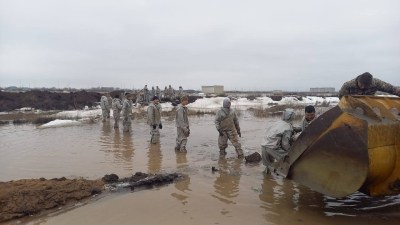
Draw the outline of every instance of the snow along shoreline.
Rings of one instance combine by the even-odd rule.
[[[254,100],[249,100],[246,98],[239,98],[235,100],[232,100],[232,107],[238,110],[246,110],[250,108],[258,108],[256,107],[269,108],[275,105],[311,105],[320,104],[326,102],[332,105],[336,105],[339,101],[339,97],[327,97],[325,98],[312,96],[308,96],[299,101],[296,97],[283,97],[281,101],[275,101],[268,97],[259,97]],[[193,103],[188,104],[187,107],[192,110],[216,110],[222,107],[222,104],[224,97],[214,97],[212,98],[208,98],[198,99]],[[56,116],[58,118],[72,118],[70,119],[79,118],[91,118],[101,116],[102,112],[101,109],[96,109],[94,110],[83,110],[65,111],[57,113]],[[161,103],[163,111],[170,111],[175,107],[169,102],[167,103]],[[138,106],[133,109],[134,112],[147,111],[147,106],[141,108]],[[111,109],[111,116],[113,114]]]

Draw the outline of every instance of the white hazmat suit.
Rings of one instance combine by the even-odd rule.
[[[261,144],[262,152],[262,159],[263,163],[266,167],[266,171],[268,171],[268,167],[276,160],[274,159],[278,160],[286,156],[291,147],[290,142],[291,137],[293,132],[292,122],[295,115],[294,109],[289,108],[284,111],[281,121],[278,121],[273,124],[266,130],[265,135]]]

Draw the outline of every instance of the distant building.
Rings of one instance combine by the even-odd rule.
[[[7,87],[6,90],[13,91],[17,91],[19,88],[15,86],[9,86],[11,87]]]
[[[310,92],[315,93],[328,93],[335,92],[335,88],[333,87],[324,87],[320,88],[310,88]]]
[[[110,92],[114,91],[114,87],[102,87],[101,86],[100,91],[109,92]]]
[[[202,86],[202,92],[205,94],[223,94],[224,92],[224,86],[220,85],[216,85],[212,86]]]

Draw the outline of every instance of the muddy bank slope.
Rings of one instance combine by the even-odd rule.
[[[16,93],[12,92],[0,92],[0,112],[11,111],[25,107],[29,107],[42,110],[71,110],[82,109],[86,106],[92,107],[95,103],[100,101],[102,94],[95,92],[88,92],[84,91],[65,93],[59,93],[43,91],[33,90],[34,91]],[[189,96],[189,103],[195,102],[199,98],[203,98],[198,96]],[[123,95],[119,92],[112,92],[111,95],[114,96],[117,94]],[[163,99],[164,102],[170,102],[170,99]],[[134,95],[133,100],[135,103],[136,99],[136,95]],[[179,101],[177,99],[177,104]]]
[[[101,193],[104,185],[104,182],[100,180],[70,180],[63,178],[49,180],[41,179],[28,179],[6,182],[0,182],[0,222],[12,219],[34,214],[47,209],[51,209],[58,206],[66,204],[68,200],[79,200],[92,195]]]
[[[79,179],[69,180],[64,177],[47,180],[43,178],[39,179],[25,179],[16,181],[0,182],[0,223],[5,221],[38,213],[44,210],[48,210],[60,206],[67,204],[70,200],[79,200],[102,192],[106,186],[106,190],[117,190],[119,185],[124,189],[129,189],[132,191],[136,191],[167,184],[179,179],[183,179],[182,175],[174,173],[168,174],[149,174],[138,172],[132,176],[120,179],[116,174],[105,175],[101,180],[89,180]]]

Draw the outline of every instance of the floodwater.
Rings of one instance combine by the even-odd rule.
[[[23,224],[182,224],[377,224],[400,224],[400,196],[373,198],[358,192],[341,200],[327,197],[295,183],[277,176],[262,174],[264,168],[261,164],[249,165],[237,159],[233,146],[228,147],[228,154],[225,159],[219,159],[217,141],[218,134],[214,127],[213,116],[189,117],[191,124],[191,135],[188,142],[188,154],[174,152],[175,128],[172,119],[164,118],[160,145],[149,145],[149,129],[144,120],[134,120],[132,133],[123,133],[122,128],[114,130],[111,122],[88,124],[77,126],[39,129],[34,125],[0,125],[0,181],[6,181],[27,178],[52,178],[57,177],[97,179],[106,174],[115,173],[122,177],[131,175],[138,171],[153,173],[177,171],[186,175],[184,180],[166,186],[131,193],[127,192],[113,193],[83,206],[53,214],[21,220]],[[259,119],[244,113],[240,120],[242,131],[242,145],[247,155],[260,150],[260,142],[265,129],[273,121],[265,119]],[[210,171],[213,166],[220,170],[216,172]]]

